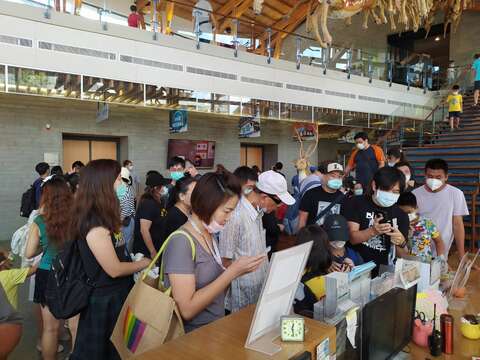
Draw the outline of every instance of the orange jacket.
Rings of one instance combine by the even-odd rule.
[[[374,151],[377,162],[385,162],[385,156],[383,151],[382,148],[377,145],[371,144],[373,145],[370,145]],[[358,148],[354,149],[350,157],[347,165],[350,169],[354,169],[356,165],[355,159],[357,154],[359,150],[357,149]]]

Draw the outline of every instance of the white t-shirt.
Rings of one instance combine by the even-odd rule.
[[[416,197],[420,215],[432,220],[440,231],[440,235],[446,247],[446,256],[448,256],[449,251],[454,239],[453,226],[453,216],[467,216],[469,213],[465,197],[461,190],[453,186],[447,184],[446,187],[439,192],[433,193],[429,191],[423,186],[414,190],[413,193]]]
[[[205,0],[199,0],[195,5],[195,7],[192,12],[193,19],[197,14],[198,20],[200,24],[200,30],[202,34],[209,34],[213,33],[213,29],[210,20],[210,12],[213,11],[212,7],[209,1]]]

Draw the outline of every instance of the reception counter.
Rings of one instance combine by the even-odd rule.
[[[167,359],[184,360],[198,359],[219,360],[253,360],[276,359],[288,360],[308,350],[312,355],[312,359],[316,359],[316,350],[318,345],[328,338],[331,356],[335,353],[336,344],[335,339],[335,327],[331,326],[306,318],[305,325],[308,330],[303,343],[282,343],[282,351],[271,357],[244,347],[248,334],[255,307],[251,306],[239,312],[226,317],[152,350],[140,355],[134,359],[149,360]],[[281,343],[279,338],[275,342]]]

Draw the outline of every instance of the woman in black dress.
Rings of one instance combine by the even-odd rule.
[[[125,253],[125,243],[121,235],[120,207],[114,190],[121,184],[120,165],[115,160],[93,160],[83,170],[74,204],[70,238],[77,240],[81,257],[87,276],[95,281],[96,286],[89,300],[89,305],[81,312],[78,328],[76,341],[70,359],[86,359],[93,360],[120,359],[119,355],[110,340],[116,321],[125,300],[133,284],[132,274],[141,271],[149,265],[151,259],[145,258],[137,262],[130,262]]]
[[[169,235],[186,223],[191,213],[191,195],[195,187],[197,182],[196,178],[189,176],[185,176],[185,177],[177,181],[171,195],[170,203],[167,208],[167,214],[164,223],[162,244],[167,239]]]

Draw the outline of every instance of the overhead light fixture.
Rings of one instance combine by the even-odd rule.
[[[112,94],[117,94],[116,90],[111,88],[110,88],[106,90],[107,93]]]
[[[441,40],[441,37],[440,36],[436,36],[434,40],[437,42]]]

